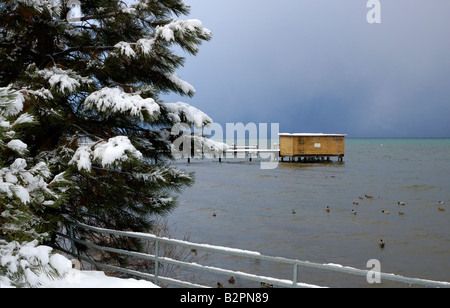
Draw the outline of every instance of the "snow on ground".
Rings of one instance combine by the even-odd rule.
[[[158,286],[146,280],[124,279],[108,276],[104,272],[98,271],[83,271],[72,269],[65,275],[63,279],[59,279],[41,278],[39,288],[159,288]],[[0,288],[14,288],[8,282],[0,280]]]
[[[13,288],[18,285],[23,285],[38,288],[158,288],[158,286],[146,280],[124,279],[107,276],[103,271],[83,271],[77,270],[81,267],[72,268],[72,264],[80,264],[75,260],[71,260],[59,253],[54,253],[51,247],[43,245],[39,245],[37,240],[20,244],[17,241],[9,242],[0,239],[0,288]]]
[[[126,279],[123,279],[115,277],[106,276],[104,272],[98,271],[81,271],[73,269],[68,273],[64,279],[58,280],[49,280],[48,283],[42,285],[43,288],[160,288],[156,285],[146,280]]]

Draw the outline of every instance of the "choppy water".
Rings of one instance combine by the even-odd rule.
[[[365,269],[368,259],[379,259],[382,271],[412,277],[450,281],[450,139],[348,139],[346,141],[346,153],[343,164],[338,162],[310,164],[283,162],[275,170],[262,170],[258,162],[226,160],[220,164],[216,161],[204,160],[194,160],[190,165],[178,161],[179,167],[196,173],[196,184],[182,193],[179,207],[169,215],[169,223],[178,238],[189,233],[190,241],[257,251],[265,254],[321,263],[334,263]],[[256,262],[244,263],[229,257],[207,257],[207,264],[252,271],[257,270],[264,274],[286,279],[292,279],[292,269]],[[311,270],[299,269],[299,281],[334,287],[368,286],[365,277],[350,278],[346,276]],[[445,211],[438,211],[438,201],[444,201]],[[384,249],[379,248],[378,243],[381,238],[387,243]],[[382,286],[398,286],[384,281]],[[331,208],[330,214],[325,211],[326,205]],[[398,206],[399,201],[405,202],[406,206]],[[372,199],[364,198],[365,194],[372,195]],[[253,286],[237,283],[236,286]],[[391,212],[385,215],[382,210]],[[352,209],[358,213],[353,216]]]

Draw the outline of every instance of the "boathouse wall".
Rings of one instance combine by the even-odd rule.
[[[282,133],[279,134],[280,140],[280,156],[295,157],[302,157],[315,156],[324,157],[337,156],[341,158],[345,155],[345,134],[312,134],[298,133],[296,134]]]

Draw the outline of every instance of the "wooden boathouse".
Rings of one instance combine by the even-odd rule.
[[[282,162],[285,156],[292,160],[305,161],[330,160],[330,157],[338,157],[338,161],[342,161],[345,153],[345,134],[334,134],[312,133],[279,133],[280,143],[280,155]]]

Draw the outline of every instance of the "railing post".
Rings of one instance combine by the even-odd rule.
[[[70,233],[71,247],[71,251],[73,256],[76,256],[75,248],[74,233],[74,226],[72,223],[70,226]]]
[[[156,239],[155,248],[155,284],[158,285],[158,281],[159,263],[159,239]]]
[[[296,264],[294,264],[293,277],[293,287],[296,287],[297,286],[298,278],[298,265]]]

